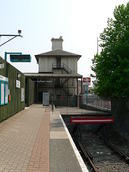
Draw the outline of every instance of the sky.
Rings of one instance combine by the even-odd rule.
[[[17,34],[18,29],[22,30],[23,38],[18,37],[4,45],[0,49],[0,56],[4,57],[4,52],[21,52],[24,54],[30,54],[32,58],[32,63],[11,63],[8,55],[7,61],[18,69],[23,72],[38,72],[38,67],[37,63],[35,59],[35,55],[49,51],[51,51],[51,38],[59,38],[61,35],[63,38],[63,50],[82,55],[82,56],[78,62],[78,73],[83,75],[84,77],[88,77],[92,72],[91,70],[92,60],[97,51],[97,38],[107,25],[107,19],[113,17],[113,12],[114,8],[120,4],[125,4],[129,1],[127,0],[67,0],[0,0],[0,34]],[[7,37],[0,37],[0,44],[9,39]]]

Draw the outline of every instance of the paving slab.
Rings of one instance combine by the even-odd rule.
[[[78,162],[76,158],[72,148],[68,139],[51,139],[50,142],[50,172],[80,172],[82,171]]]
[[[73,149],[69,140],[68,134],[66,132],[63,124],[59,115],[63,112],[68,112],[68,114],[73,113],[77,114],[81,110],[77,108],[65,108],[67,107],[56,109],[52,112],[50,107],[44,107],[41,105],[33,105],[28,108],[20,112],[6,120],[0,123],[0,172],[59,172],[80,172],[82,171]]]
[[[94,111],[78,108],[80,107],[57,107],[56,110],[57,112],[56,113],[60,112],[63,116],[63,114],[68,115],[79,115],[77,114],[82,115],[88,114],[91,113],[89,114],[94,113],[98,114],[102,114],[105,112],[99,111]]]
[[[65,130],[62,122],[60,116],[60,112],[59,110],[55,110],[55,111],[51,113],[50,118],[50,154],[50,172],[80,172],[82,171],[78,161],[76,157],[73,149],[70,142],[67,134]]]
[[[40,105],[34,105],[29,108],[18,113],[0,124],[0,172],[26,172],[31,170],[31,172],[45,171],[45,172],[49,171],[49,117],[49,112],[45,112],[45,108],[44,108]],[[43,135],[45,137],[42,137],[42,133]]]

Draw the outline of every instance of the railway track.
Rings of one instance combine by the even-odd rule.
[[[77,145],[78,149],[82,156],[84,161],[86,164],[89,170],[89,172],[129,172],[129,160],[128,151],[129,145],[125,146],[124,144],[125,142],[121,143],[123,142],[121,140],[117,140],[117,142],[115,142],[116,140],[112,142],[109,140],[110,136],[109,134],[107,138],[105,134],[106,134],[105,129],[103,135],[101,131],[104,127],[100,125],[93,126],[89,125],[90,126],[86,125],[83,129],[82,125],[78,125],[78,127],[73,127],[73,129],[68,121],[68,119],[65,119],[66,124],[71,134],[76,145]],[[120,147],[119,147],[121,144],[121,150]]]
[[[107,146],[111,149],[117,154],[128,164],[129,164],[129,141],[124,138],[117,133],[113,133],[114,131],[112,129],[112,132],[110,130],[110,128],[108,128],[108,132],[105,132],[106,125],[105,127],[104,125],[104,131],[102,136],[101,134],[101,139],[103,139],[103,140]],[[109,133],[112,133],[112,135],[114,136],[112,136],[107,133],[111,132]],[[111,140],[109,139],[112,138]]]
[[[117,151],[114,145],[114,147],[110,145],[110,146],[106,144],[97,136],[93,135],[90,133],[89,133],[90,135],[86,137],[85,136],[85,140],[78,140],[77,138],[73,138],[75,139],[79,149],[82,153],[84,158],[85,163],[88,165],[89,169],[89,171],[96,172],[129,172],[129,170],[128,159],[126,155],[122,154],[122,152],[118,152],[118,148]]]

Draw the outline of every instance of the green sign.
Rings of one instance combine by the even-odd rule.
[[[31,62],[31,56],[28,54],[18,54],[20,55],[16,54],[12,55],[14,54],[10,55],[10,61],[13,62]]]

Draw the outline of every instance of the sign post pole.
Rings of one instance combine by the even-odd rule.
[[[84,103],[87,103],[87,99],[89,90],[89,86],[91,82],[91,78],[89,77],[84,77],[83,80],[83,84],[85,87],[85,96],[86,100],[85,98],[86,102]]]
[[[19,52],[5,52],[5,57],[4,55],[5,63],[5,72],[6,70],[5,76],[8,77],[8,73],[7,60],[7,55],[10,54],[20,54],[21,55],[23,53]]]
[[[85,86],[85,94],[88,95],[89,88],[87,84]]]

